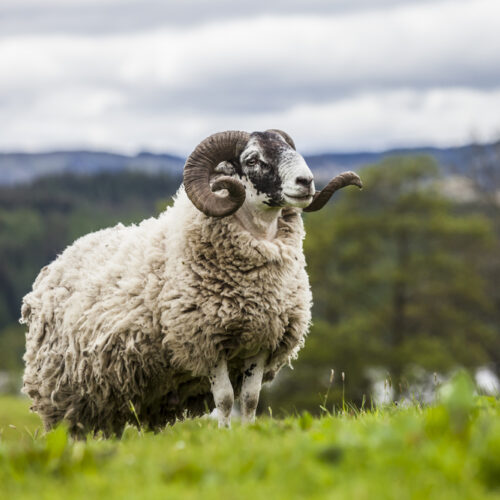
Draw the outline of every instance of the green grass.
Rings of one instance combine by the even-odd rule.
[[[372,411],[325,416],[316,420],[308,414],[283,420],[260,417],[255,425],[245,427],[235,422],[232,430],[218,430],[215,422],[207,419],[190,420],[167,428],[160,434],[140,433],[129,427],[121,441],[90,439],[86,442],[71,442],[63,426],[45,435],[40,431],[33,437],[40,422],[27,412],[27,401],[10,398],[0,398],[0,425],[2,436],[0,443],[0,498],[40,498],[105,498],[260,499],[326,498],[357,499],[465,499],[500,498],[500,404],[497,399],[473,396],[469,380],[463,376],[444,389],[440,404],[425,408],[415,405],[408,408],[389,407]]]

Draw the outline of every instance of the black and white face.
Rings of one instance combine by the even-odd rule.
[[[221,164],[217,167],[216,172],[237,177],[244,185],[246,190],[246,202],[260,208],[281,207],[290,206],[304,208],[310,204],[315,191],[313,176],[303,157],[292,148],[278,132],[252,132],[250,139],[238,160]]]

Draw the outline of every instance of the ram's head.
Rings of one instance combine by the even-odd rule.
[[[360,178],[354,172],[346,172],[334,177],[322,191],[315,192],[313,176],[302,156],[295,149],[295,144],[289,135],[279,130],[272,129],[264,132],[249,133],[237,131],[230,131],[213,134],[199,144],[187,159],[184,170],[184,184],[188,197],[199,210],[210,216],[223,217],[235,213],[246,200],[269,207],[295,206],[309,212],[318,210],[324,206],[335,191],[348,185],[362,186]],[[227,197],[219,196],[214,192],[227,189]]]

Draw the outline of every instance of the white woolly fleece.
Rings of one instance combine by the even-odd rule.
[[[237,394],[241,385],[241,368],[246,358],[262,350],[269,352],[264,378],[270,381],[280,368],[294,358],[303,344],[310,322],[311,296],[302,248],[304,232],[299,209],[284,209],[279,221],[277,237],[271,241],[256,239],[236,222],[234,216],[221,219],[208,217],[196,210],[181,187],[172,206],[159,216],[128,227],[119,225],[81,237],[40,272],[30,293],[23,300],[21,322],[28,324],[23,391],[32,398],[34,410],[40,414],[47,429],[66,418],[74,435],[91,430],[120,434],[126,422],[135,421],[130,409],[131,401],[143,425],[156,428],[185,415],[197,415],[213,407],[207,372],[223,352],[228,357],[231,380]]]

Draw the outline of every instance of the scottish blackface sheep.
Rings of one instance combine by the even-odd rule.
[[[74,436],[83,436],[90,431],[119,436],[127,422],[155,429],[184,417],[200,415],[217,407],[220,427],[229,427],[234,398],[239,396],[243,422],[254,420],[262,382],[272,380],[280,368],[295,358],[304,341],[310,322],[311,295],[302,247],[304,234],[301,212],[320,210],[336,189],[352,184],[361,187],[360,177],[350,171],[336,177],[316,195],[311,172],[288,134],[277,130],[249,133],[231,131],[214,134],[200,143],[186,161],[183,183],[172,206],[159,216],[131,226],[117,226],[86,235],[72,244],[39,274],[30,293],[23,300],[21,323],[28,324],[23,391],[33,400],[32,409],[40,415],[47,430],[64,419]]]

